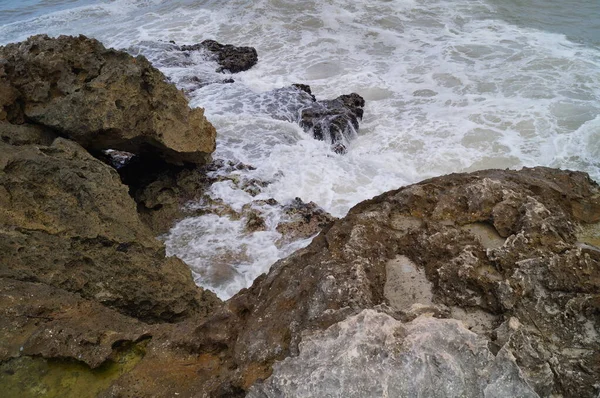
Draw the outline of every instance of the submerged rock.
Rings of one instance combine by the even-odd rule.
[[[99,41],[82,36],[76,37],[62,36],[55,39],[40,34],[20,43],[0,47],[0,122],[27,128],[42,128],[53,133],[76,141],[90,151],[116,149],[137,154],[146,153],[176,164],[190,163],[205,164],[215,148],[215,128],[205,119],[202,108],[190,109],[183,94],[142,56],[134,57],[124,52],[105,48]]]

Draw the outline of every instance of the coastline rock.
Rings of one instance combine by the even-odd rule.
[[[146,336],[148,326],[134,319],[130,318],[91,300],[86,300],[77,294],[44,284],[0,278],[0,300],[2,311],[0,315],[0,329],[3,337],[0,343],[0,362],[21,356],[41,356],[47,358],[55,358],[68,357],[77,359],[92,368],[98,367],[108,359],[113,352],[113,346],[120,342],[136,342]]]
[[[274,380],[268,381],[274,361],[300,354],[299,344],[307,337],[368,309],[390,313],[400,320],[410,322],[415,311],[445,317],[454,318],[485,340],[493,354],[514,357],[523,380],[540,396],[552,395],[595,397],[598,393],[600,342],[597,337],[600,329],[600,251],[581,249],[577,234],[579,227],[600,216],[600,188],[583,173],[535,168],[518,171],[492,170],[439,177],[386,193],[354,207],[347,216],[327,228],[307,247],[273,265],[268,275],[258,279],[250,289],[241,292],[228,302],[229,310],[244,321],[235,334],[233,356],[240,366],[238,386],[252,384],[247,378],[264,379],[273,389],[284,388],[285,376],[273,373]],[[395,273],[411,278],[421,274],[431,288],[427,294],[411,294],[407,284],[397,283],[386,287],[389,277]],[[474,367],[464,371],[476,374],[480,368]],[[260,363],[264,372],[255,372]],[[342,371],[331,367],[330,372]]]
[[[220,302],[213,294],[197,288],[193,282],[189,268],[180,259],[164,257],[164,247],[139,219],[134,202],[114,169],[94,158],[77,143],[58,137],[50,146],[13,146],[0,143],[0,263],[5,264],[0,270],[0,277],[22,281],[42,283],[79,294],[84,298],[96,301],[134,317],[149,322],[176,321],[195,314],[206,314]]]
[[[180,51],[205,51],[213,55],[220,66],[215,72],[221,72],[238,73],[252,68],[257,62],[258,58],[256,50],[252,47],[239,47],[228,44],[224,45],[212,40],[205,40],[200,43],[192,45],[184,45],[180,46]]]
[[[277,225],[276,230],[283,235],[282,242],[288,242],[300,239],[306,239],[317,234],[325,227],[337,219],[313,202],[304,203],[300,198],[295,198],[292,202],[283,206],[283,213],[284,217]]]
[[[20,43],[10,44],[0,48],[0,92],[0,120],[17,126],[38,126],[55,134],[72,139],[94,153],[109,148],[138,154],[145,153],[175,164],[193,163],[202,164],[207,162],[215,147],[215,128],[205,119],[202,108],[190,109],[184,95],[142,56],[134,57],[123,52],[105,48],[99,41],[82,36],[77,37],[61,36],[55,39],[40,34]]]
[[[210,314],[172,324],[139,325],[123,331],[118,321],[112,330],[132,342],[151,337],[140,360],[101,391],[100,396],[184,396],[259,397],[292,394],[347,396],[366,391],[377,393],[386,384],[391,391],[458,396],[533,396],[595,397],[599,394],[600,353],[600,251],[597,247],[600,216],[600,188],[584,173],[539,168],[518,171],[492,170],[443,176],[392,191],[356,205],[347,216],[330,224],[307,247],[274,264],[270,271]],[[22,321],[48,323],[46,309],[36,314],[34,304],[19,312],[39,317]],[[79,355],[74,346],[65,345],[66,356]],[[65,332],[69,335],[94,336],[95,332]],[[98,357],[90,356],[87,362],[107,355],[100,344]],[[25,323],[26,336],[31,336],[32,323]],[[36,344],[41,355],[54,355]],[[415,380],[414,374],[424,374],[427,379]]]

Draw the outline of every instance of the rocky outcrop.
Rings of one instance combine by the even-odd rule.
[[[240,380],[270,376],[269,364],[289,356],[304,355],[300,344],[311,332],[331,327],[366,309],[378,309],[408,324],[421,314],[462,321],[461,333],[477,332],[492,355],[505,357],[502,367],[517,367],[523,383],[540,396],[553,395],[595,397],[598,393],[596,382],[600,373],[598,330],[600,326],[598,303],[600,295],[600,249],[591,245],[588,235],[578,233],[591,222],[596,229],[600,213],[600,189],[585,174],[538,168],[516,172],[495,170],[441,177],[390,192],[358,205],[344,218],[325,230],[310,246],[275,264],[268,275],[256,281],[253,287],[230,300],[229,310],[245,321],[232,341],[234,359],[241,365]],[[289,391],[285,372],[292,368],[283,365],[266,382],[266,391]],[[431,352],[431,375],[445,374],[446,355],[441,346]],[[463,372],[489,381],[480,373],[482,367],[474,362]],[[311,380],[313,391],[326,392],[327,383]],[[332,373],[344,371],[332,363],[326,366]],[[414,352],[413,361],[420,361],[425,352]],[[339,390],[342,397],[353,390]],[[304,366],[322,366],[308,361]]]
[[[139,219],[134,202],[114,169],[94,158],[77,143],[58,137],[50,146],[33,145],[13,146],[0,143],[0,264],[0,277],[14,280],[41,283],[75,293],[145,321],[174,321],[198,313],[206,313],[219,302],[213,295],[195,287],[189,268],[177,258],[164,258],[164,247]]]
[[[145,153],[175,164],[206,164],[215,147],[215,128],[205,119],[202,108],[190,109],[184,96],[175,86],[166,82],[163,74],[156,69],[142,56],[134,57],[123,52],[105,48],[99,41],[82,36],[76,37],[62,36],[56,39],[42,35],[32,37],[23,43],[10,44],[0,49],[0,123],[11,124],[0,129],[41,129],[73,140],[92,152],[108,149],[116,149],[138,154]]]
[[[243,290],[206,318],[191,318],[178,324],[145,326],[117,320],[111,331],[132,344],[144,344],[144,357],[103,390],[100,396],[203,396],[265,396],[306,395],[361,396],[366,390],[376,396],[394,394],[442,396],[532,396],[597,397],[600,371],[598,331],[600,327],[600,250],[597,246],[600,227],[600,188],[583,173],[538,168],[519,171],[493,170],[439,177],[384,194],[354,207],[345,218],[333,222],[307,247],[273,265],[269,273],[258,278],[250,289]],[[24,313],[24,336],[34,336],[30,331],[56,321],[45,309],[11,310],[19,300],[12,298],[7,301],[10,313]],[[94,332],[70,326],[65,335],[84,336],[94,342]],[[54,355],[33,342],[26,345],[29,354]],[[108,353],[100,343],[98,355],[83,359],[91,364]],[[78,354],[76,347],[65,345],[66,358]],[[19,342],[2,349],[14,351]],[[18,281],[33,289],[30,281]]]
[[[180,46],[180,51],[203,51],[207,52],[213,56],[220,66],[216,71],[234,73],[245,71],[253,67],[258,61],[256,49],[252,47],[239,47],[228,44],[224,45],[212,40],[205,40],[200,43],[192,45],[184,45]]]

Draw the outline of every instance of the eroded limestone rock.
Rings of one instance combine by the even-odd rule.
[[[54,39],[40,34],[20,43],[10,44],[0,49],[0,121],[19,126],[37,126],[76,141],[90,151],[117,149],[137,154],[146,153],[176,164],[190,163],[205,164],[215,148],[215,128],[205,119],[202,108],[190,109],[183,94],[142,56],[134,57],[124,52],[106,48],[98,41],[84,36],[74,37],[64,36]]]
[[[32,145],[14,146],[0,143],[0,265],[0,277],[23,281],[42,283],[75,293],[146,321],[174,321],[196,313],[206,313],[219,301],[211,293],[202,291],[194,286],[189,268],[177,258],[164,258],[164,247],[139,219],[134,202],[114,169],[93,157],[76,143],[59,137],[49,146]]]
[[[514,357],[507,355],[493,355],[489,350],[485,339],[469,331],[459,321],[421,316],[408,323],[401,322],[386,314],[371,310],[365,310],[336,324],[326,330],[304,338],[300,344],[298,356],[288,358],[274,365],[273,375],[251,388],[248,397],[386,397],[526,397],[533,398],[538,396],[522,377]]]

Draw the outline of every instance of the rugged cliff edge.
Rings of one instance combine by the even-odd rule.
[[[178,259],[164,257],[164,248],[138,216],[136,204],[115,170],[88,153],[103,148],[106,130],[92,129],[83,141],[69,126],[78,125],[80,119],[43,122],[68,104],[79,104],[69,115],[89,115],[88,100],[77,97],[86,93],[100,104],[115,99],[83,77],[81,89],[65,95],[61,76],[71,76],[52,49],[85,44],[91,50],[76,69],[105,51],[129,69],[133,58],[81,37],[52,39],[41,36],[0,49],[13,58],[1,60],[0,96],[0,390],[9,396],[201,396],[222,397],[341,396],[598,397],[600,384],[600,187],[584,173],[544,168],[484,171],[439,177],[391,191],[355,206],[345,218],[331,222],[309,246],[274,264],[269,272],[225,303],[194,285],[188,268]],[[172,162],[203,161],[211,149],[186,151],[147,138],[158,132],[140,121],[139,148],[125,147],[146,153],[146,143]],[[42,65],[46,56],[50,65],[62,65],[46,80],[33,77],[37,63],[19,70],[17,59],[27,62],[31,55]],[[151,103],[154,94],[146,89],[136,103]],[[174,111],[176,115],[191,112],[184,101]],[[107,109],[101,125],[115,122]],[[38,40],[46,55],[35,52]],[[26,75],[37,85],[28,87]]]
[[[0,49],[0,122],[2,130],[15,130],[33,126],[73,140],[92,151],[116,149],[138,154],[153,154],[175,164],[191,163],[205,164],[215,148],[215,128],[205,119],[202,108],[190,109],[183,94],[142,56],[134,57],[124,52],[105,48],[99,41],[82,36],[76,37],[62,36],[56,40],[40,34],[20,43],[10,44]]]

